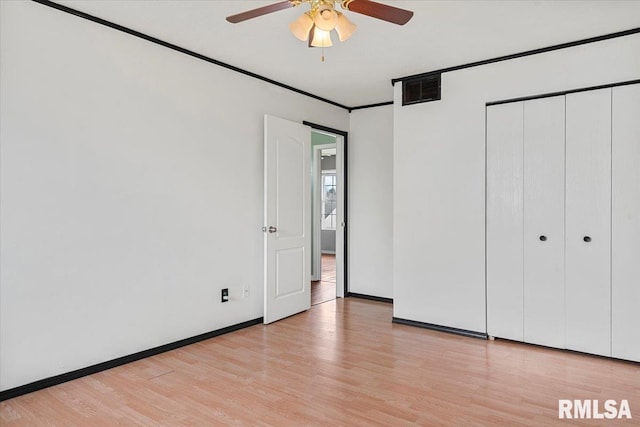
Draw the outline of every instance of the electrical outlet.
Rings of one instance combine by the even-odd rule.
[[[250,295],[249,286],[248,284],[244,284],[243,287],[243,298],[247,298]]]
[[[221,290],[221,302],[224,303],[229,301],[229,292],[228,288],[225,288]]]

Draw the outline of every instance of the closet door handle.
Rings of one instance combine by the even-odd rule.
[[[541,235],[540,237],[539,235],[539,240],[544,242],[545,240],[546,242],[547,238],[545,235]]]
[[[583,241],[589,243],[587,242],[591,242],[591,240],[592,240],[590,236],[584,236],[583,239]]]

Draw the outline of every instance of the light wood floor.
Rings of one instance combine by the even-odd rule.
[[[327,426],[472,425],[602,425],[602,420],[575,422],[557,419],[558,399],[628,399],[634,419],[611,421],[611,425],[637,425],[640,420],[640,365],[510,342],[473,339],[391,323],[392,309],[391,304],[348,298],[317,305],[307,312],[267,326],[259,325],[0,403],[0,424],[5,427],[52,425],[64,426],[159,425],[173,426],[252,425],[294,426],[309,425]]]
[[[321,276],[321,280],[312,282],[311,287],[311,304],[314,305],[332,300],[336,298],[336,259],[335,255],[329,254],[322,254]]]

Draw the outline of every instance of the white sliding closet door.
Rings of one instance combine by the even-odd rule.
[[[566,348],[606,356],[611,356],[610,328],[611,324],[611,132],[611,88],[566,95],[566,272],[565,330]]]
[[[536,344],[564,348],[564,246],[565,242],[564,215],[565,188],[564,177],[565,157],[565,96],[560,96],[529,101],[524,102],[524,341]]]
[[[640,361],[640,84],[613,88],[612,105],[613,110],[612,137],[612,304],[612,357]]]
[[[510,103],[487,108],[487,231],[487,333],[490,335],[519,341],[523,341],[523,245],[523,174],[523,103]]]

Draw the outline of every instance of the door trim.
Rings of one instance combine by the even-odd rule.
[[[541,94],[523,97],[500,100],[496,101],[486,102],[484,106],[490,106],[509,103],[532,100],[542,98],[552,97],[587,91],[617,87],[636,84],[640,84],[640,78],[635,80],[632,80],[612,83],[595,86],[586,87],[573,89],[562,91]]]

